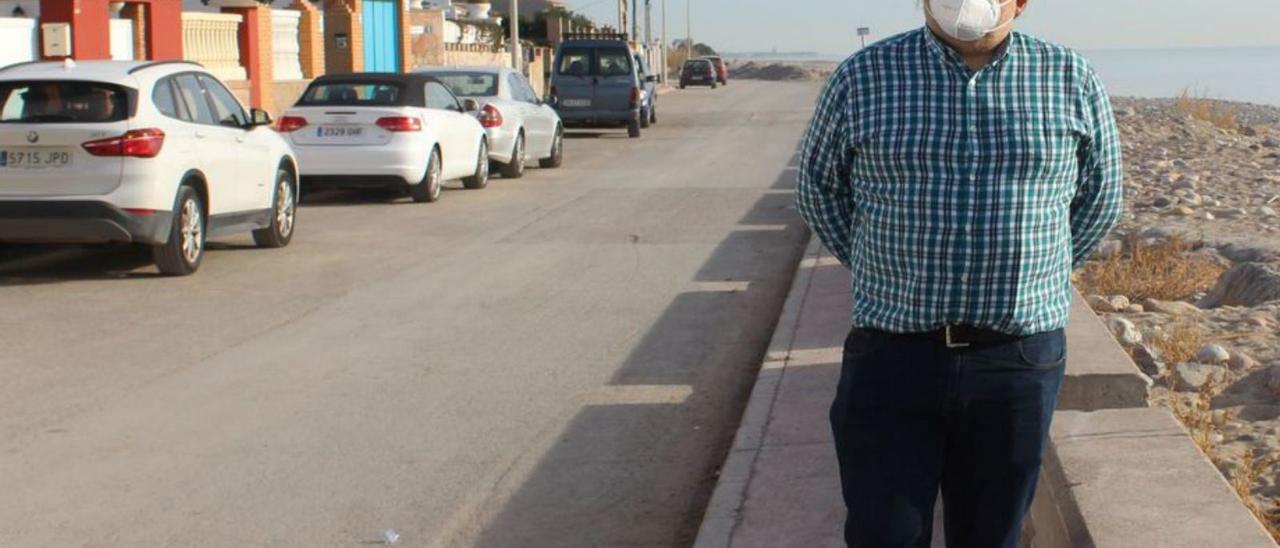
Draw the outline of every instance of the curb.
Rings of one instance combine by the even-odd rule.
[[[740,511],[744,503],[781,381],[794,339],[801,309],[809,290],[821,244],[811,234],[804,255],[797,265],[797,270],[750,396],[732,446],[722,466],[693,548],[727,548],[731,545],[734,532],[739,522]]]

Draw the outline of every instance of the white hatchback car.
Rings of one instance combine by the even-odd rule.
[[[247,113],[227,88],[199,65],[187,62],[64,61],[20,64],[0,69],[0,241],[56,243],[137,243],[151,246],[159,271],[172,276],[196,272],[204,255],[206,238],[250,231],[260,247],[285,247],[295,232],[297,166],[289,146],[270,128],[270,116],[256,109]]]
[[[505,178],[518,178],[523,176],[526,163],[530,158],[538,160],[541,167],[548,168],[560,167],[563,161],[563,126],[557,112],[539,98],[525,77],[519,72],[509,68],[487,67],[422,68],[419,73],[430,75],[445,84],[460,98],[476,100],[480,108],[478,117],[487,134],[490,145],[490,157]]]
[[[461,178],[467,189],[485,188],[489,177],[488,146],[483,128],[449,89],[435,79],[416,74],[367,73],[322,76],[311,83],[296,104],[281,116],[276,128],[288,138],[300,160],[302,184],[305,189],[321,187],[387,187],[408,192],[415,202],[435,202],[441,194],[442,181]]]

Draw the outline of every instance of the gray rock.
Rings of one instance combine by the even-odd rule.
[[[1164,373],[1166,367],[1161,358],[1157,349],[1147,344],[1141,344],[1134,347],[1131,351],[1132,358],[1141,371],[1151,377],[1157,377]]]
[[[1214,288],[1208,292],[1206,296],[1197,303],[1201,308],[1215,308],[1223,306],[1242,306],[1251,307],[1275,300],[1280,300],[1280,273],[1266,266],[1252,263],[1244,263],[1231,268],[1222,274]]]
[[[1228,366],[1233,370],[1240,371],[1244,371],[1251,370],[1259,366],[1259,362],[1250,356],[1242,352],[1237,352],[1232,354],[1228,362]]]
[[[1267,374],[1266,386],[1273,394],[1280,398],[1280,365],[1271,366]],[[1277,433],[1280,434],[1280,427],[1277,427]]]
[[[1099,244],[1093,253],[1093,259],[1104,260],[1109,259],[1119,254],[1122,251],[1123,243],[1117,240],[1106,240]]]
[[[1258,215],[1264,218],[1272,218],[1280,215],[1276,210],[1270,207],[1266,206],[1260,206],[1257,211]]]
[[[1107,297],[1100,295],[1091,295],[1086,298],[1087,303],[1094,311],[1102,313],[1113,313],[1118,312]]]
[[[1158,196],[1152,202],[1152,206],[1158,208],[1170,207],[1177,204],[1179,201],[1179,197]]]
[[[1140,314],[1145,312],[1145,308],[1140,304],[1131,304],[1123,310],[1124,313],[1133,314]]]
[[[1242,126],[1240,129],[1240,133],[1245,136],[1251,137],[1255,137],[1259,134],[1256,128],[1249,126]]]
[[[1112,333],[1119,342],[1126,347],[1138,345],[1142,342],[1142,334],[1132,322],[1124,318],[1115,317],[1109,320],[1108,325]]]
[[[1214,365],[1195,363],[1181,363],[1174,368],[1174,377],[1177,382],[1177,391],[1197,391],[1208,383],[1221,384],[1226,378],[1226,368]]]
[[[1264,148],[1280,148],[1280,139],[1273,137],[1268,137],[1261,143]]]
[[[1222,364],[1226,363],[1230,360],[1231,355],[1225,348],[1220,345],[1211,343],[1203,346],[1197,352],[1196,361],[1207,364]]]
[[[1273,249],[1254,247],[1242,247],[1231,243],[1219,248],[1219,252],[1225,257],[1235,262],[1252,263],[1268,263],[1280,260],[1280,253]]]
[[[1240,219],[1248,216],[1248,212],[1244,209],[1240,208],[1223,208],[1212,211],[1212,213],[1215,217],[1225,219]]]
[[[1191,303],[1177,301],[1164,301],[1153,299],[1144,299],[1141,304],[1146,311],[1176,316],[1192,315],[1200,313],[1202,309]]]

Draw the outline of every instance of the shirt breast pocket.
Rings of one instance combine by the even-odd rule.
[[[993,140],[995,145],[994,157],[1004,164],[998,167],[998,172],[1014,176],[1015,180],[1031,181],[1075,180],[1079,171],[1080,152],[1086,138],[1086,130],[1080,121],[1064,113],[1026,109],[1009,109],[1001,112],[996,126],[998,131]]]

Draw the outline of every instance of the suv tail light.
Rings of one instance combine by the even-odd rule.
[[[157,156],[163,146],[165,135],[162,130],[154,128],[131,130],[119,136],[89,141],[81,145],[90,155],[106,157],[124,157],[151,158]]]
[[[375,123],[381,128],[390,132],[416,132],[422,130],[422,124],[420,119],[415,117],[397,116],[395,117],[387,117],[379,118]]]
[[[479,118],[482,127],[487,128],[500,127],[504,121],[501,111],[491,104],[486,104],[481,111]]]
[[[305,118],[297,116],[282,116],[277,123],[277,131],[281,133],[289,133],[302,128],[308,125]]]
[[[630,93],[630,102],[632,108],[638,108],[640,101],[640,91],[639,87],[632,86]]]
[[[550,88],[548,96],[548,102],[553,106],[557,104],[558,98],[558,90],[557,86],[553,85]]]

